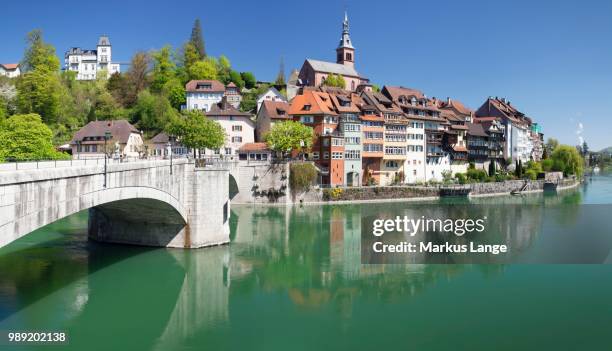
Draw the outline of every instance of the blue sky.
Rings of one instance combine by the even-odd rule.
[[[402,85],[423,90],[428,96],[457,98],[472,108],[477,108],[489,95],[505,97],[521,110],[542,124],[546,137],[553,136],[565,143],[576,144],[581,124],[581,133],[594,150],[612,145],[612,1],[485,1],[346,1],[193,1],[107,1],[86,3],[60,0],[56,1],[32,1],[9,16],[4,15],[0,23],[0,33],[4,33],[0,48],[0,62],[18,62],[23,54],[25,34],[33,28],[43,29],[46,40],[56,46],[59,56],[70,46],[94,48],[99,34],[109,34],[112,43],[114,59],[126,63],[135,51],[159,48],[166,44],[177,47],[187,40],[195,17],[201,18],[208,53],[212,55],[226,54],[236,69],[253,71],[259,80],[272,80],[278,71],[280,56],[284,57],[286,70],[300,67],[305,58],[334,60],[344,8],[348,9],[358,71],[380,85]]]

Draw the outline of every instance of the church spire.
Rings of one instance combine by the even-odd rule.
[[[343,27],[341,39],[339,44],[336,50],[337,54],[337,63],[345,65],[354,66],[354,52],[355,50],[352,44],[349,33],[349,22],[347,13],[345,10],[344,18],[342,26]]]
[[[338,48],[346,47],[349,48],[353,48],[350,38],[349,31],[349,22],[347,13],[345,10],[345,13],[343,23],[343,28],[342,35]]]

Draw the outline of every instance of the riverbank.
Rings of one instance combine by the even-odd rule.
[[[484,197],[507,196],[513,193],[525,194],[540,193],[544,191],[545,180],[511,180],[502,182],[474,183],[462,185],[407,186],[382,186],[360,187],[316,188],[290,196],[291,201],[281,202],[257,203],[258,205],[281,206],[299,204],[345,204],[391,202],[435,201],[442,197],[441,192],[450,187],[460,188],[470,197]],[[561,180],[557,186],[557,192],[577,187],[582,181],[571,178]],[[233,206],[248,205],[253,203],[232,203]]]

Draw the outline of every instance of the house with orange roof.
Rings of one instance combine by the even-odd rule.
[[[345,184],[344,179],[344,138],[339,127],[339,116],[335,109],[331,96],[327,93],[313,90],[304,90],[303,94],[295,96],[289,108],[289,114],[293,120],[298,121],[313,128],[315,136],[311,152],[307,155],[307,158],[313,160],[319,169],[320,175],[320,183],[325,185],[336,186],[342,186]]]

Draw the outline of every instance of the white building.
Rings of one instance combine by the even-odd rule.
[[[107,78],[114,73],[120,73],[120,64],[112,62],[112,48],[108,36],[100,36],[96,50],[90,50],[82,49],[78,47],[74,47],[68,50],[65,54],[65,59],[64,70],[77,72],[76,77],[77,80],[96,80],[99,71],[107,71]]]
[[[141,132],[139,131],[126,120],[110,120],[108,121],[92,121],[80,129],[73,137],[70,143],[73,159],[103,158],[105,152],[112,158],[137,158],[143,156],[145,150]],[[106,138],[108,132],[108,140]]]
[[[404,163],[404,167],[405,183],[416,183],[425,181],[425,151],[426,147],[425,142],[425,136],[424,121],[422,120],[408,118],[407,133],[407,145],[406,160]]]
[[[221,82],[214,80],[192,80],[187,83],[185,88],[186,92],[186,110],[198,110],[208,112],[211,110],[212,106],[218,103],[222,100],[226,90],[225,86]]]
[[[14,63],[12,64],[0,64],[0,76],[5,76],[10,78],[14,78],[19,76],[21,72],[20,71],[19,65],[18,63]]]
[[[275,88],[274,87],[270,87],[267,91],[260,95],[257,99],[257,111],[259,111],[264,101],[283,102],[288,102],[286,98]]]
[[[239,111],[227,102],[227,98],[223,98],[221,102],[212,105],[206,116],[208,118],[217,122],[224,128],[226,137],[224,146],[219,150],[206,150],[206,155],[214,155],[235,156],[244,144],[255,142],[255,123],[251,118],[251,114]]]

